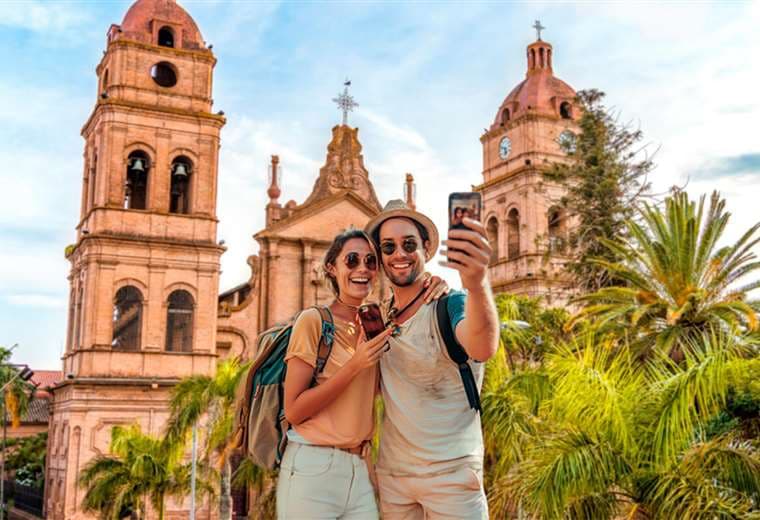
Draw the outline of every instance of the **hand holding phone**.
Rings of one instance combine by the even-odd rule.
[[[482,200],[480,193],[468,192],[470,193],[452,193],[449,197],[449,231],[447,240],[445,241],[447,261],[440,264],[459,271],[462,284],[465,289],[475,288],[481,285],[487,276],[488,265],[491,257],[492,249],[488,241],[485,229],[481,222]]]
[[[375,303],[366,304],[359,307],[358,314],[367,339],[371,339],[381,333],[385,328],[382,318],[381,311],[379,305]]]

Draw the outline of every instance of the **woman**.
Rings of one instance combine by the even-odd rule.
[[[288,434],[288,443],[280,468],[277,492],[278,519],[378,519],[378,512],[365,458],[373,431],[373,403],[378,384],[378,362],[387,348],[386,340],[392,331],[390,327],[371,340],[366,341],[357,316],[357,309],[369,295],[378,273],[378,260],[370,239],[362,230],[351,229],[338,235],[324,256],[323,269],[335,295],[335,301],[329,306],[336,328],[332,350],[324,369],[313,386],[312,380],[321,330],[321,316],[317,309],[308,309],[301,313],[294,325],[287,355],[287,372],[284,387],[285,416],[292,427]],[[445,293],[448,287],[437,279],[429,288],[425,296],[429,300]]]

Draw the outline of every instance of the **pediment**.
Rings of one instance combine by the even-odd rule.
[[[371,217],[379,213],[379,209],[369,204],[351,192],[344,192],[302,208],[289,217],[256,234],[255,238],[307,239],[322,241],[331,241],[337,233],[352,226],[362,229]]]

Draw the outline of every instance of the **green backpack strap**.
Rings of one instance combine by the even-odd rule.
[[[321,328],[320,343],[319,341],[316,363],[314,369],[312,381],[312,386],[316,385],[318,375],[323,372],[327,361],[331,353],[334,341],[335,333],[335,327],[333,317],[331,312],[327,306],[318,306],[316,307],[320,314],[322,323]]]

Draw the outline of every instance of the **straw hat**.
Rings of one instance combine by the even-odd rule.
[[[395,199],[388,202],[381,212],[369,221],[365,228],[365,232],[371,236],[387,220],[393,218],[408,218],[422,225],[428,231],[429,239],[426,249],[428,260],[434,257],[439,245],[439,236],[438,231],[433,221],[423,214],[409,208],[403,200]]]

